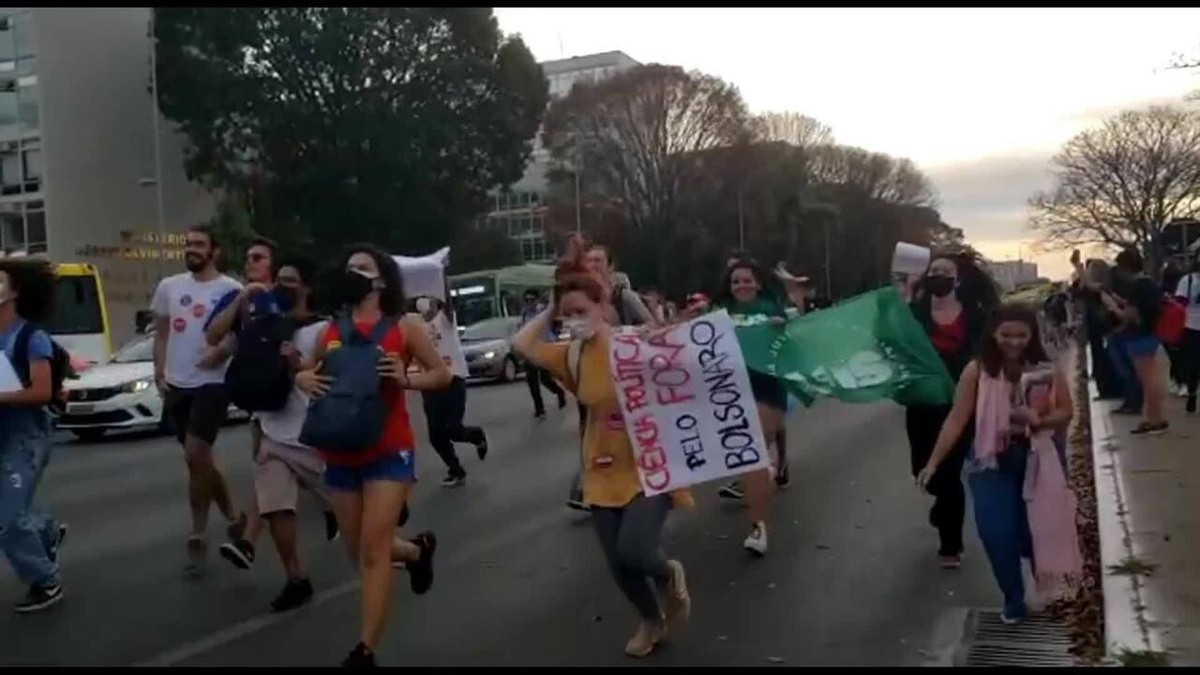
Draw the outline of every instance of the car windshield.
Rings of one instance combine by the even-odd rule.
[[[113,363],[127,363],[150,362],[153,360],[153,336],[143,336],[135,339],[129,342],[116,353],[112,360]]]
[[[511,335],[514,322],[508,318],[491,319],[478,322],[466,327],[462,335],[462,339],[468,341],[503,340],[507,340]]]

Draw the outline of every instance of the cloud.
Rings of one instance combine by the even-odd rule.
[[[1006,240],[1026,234],[1025,227],[1028,215],[1026,200],[1036,192],[1052,186],[1052,177],[1049,171],[1050,152],[995,156],[968,162],[960,162],[932,167],[927,172],[940,194],[942,219],[953,226],[962,228],[968,239],[993,240]]]

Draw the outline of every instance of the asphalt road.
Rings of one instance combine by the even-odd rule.
[[[942,646],[945,623],[964,608],[998,606],[998,595],[970,524],[966,565],[959,571],[943,571],[936,565],[936,534],[925,522],[929,503],[910,481],[901,410],[890,404],[855,406],[825,401],[789,420],[793,484],[778,497],[767,558],[751,560],[740,547],[747,523],[738,506],[720,501],[713,485],[697,490],[697,508],[672,514],[664,538],[667,552],[686,564],[694,613],[687,633],[643,663],[668,665],[902,665],[926,663]],[[186,527],[185,470],[178,447],[165,436],[115,436],[93,445],[67,441],[59,445],[36,501],[72,528],[61,553],[67,599],[53,610],[27,617],[0,610],[0,662],[4,665],[336,665],[358,638],[358,585],[339,542],[325,542],[319,511],[302,510],[302,549],[319,596],[309,606],[285,615],[271,615],[266,607],[283,583],[278,563],[265,535],[254,571],[237,571],[215,555],[209,576],[189,583],[181,575]],[[607,574],[589,522],[562,505],[577,458],[577,423],[573,405],[535,422],[524,384],[472,387],[467,421],[486,427],[492,439],[491,455],[481,465],[468,445],[459,448],[469,474],[467,486],[448,490],[437,485],[445,469],[421,437],[418,486],[410,529],[434,529],[440,536],[435,585],[429,594],[417,599],[399,579],[391,623],[378,654],[383,665],[620,665],[633,663],[622,650],[637,621]],[[245,426],[231,426],[218,439],[219,455],[240,497],[250,495],[248,436]],[[16,599],[23,593],[7,565],[0,565],[0,600]],[[221,541],[214,508],[212,547]],[[411,405],[418,428],[424,425],[416,399]]]

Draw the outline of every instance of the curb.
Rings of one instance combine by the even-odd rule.
[[[1127,504],[1124,498],[1126,491],[1120,471],[1121,444],[1111,426],[1110,405],[1094,400],[1098,390],[1093,382],[1088,385],[1090,426],[1100,548],[1106,654],[1108,658],[1115,659],[1121,650],[1144,651],[1161,651],[1161,642],[1150,626],[1142,596],[1142,585],[1139,577],[1110,573],[1109,568],[1139,554],[1131,538]]]

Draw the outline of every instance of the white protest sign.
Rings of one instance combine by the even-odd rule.
[[[768,468],[769,457],[743,357],[730,316],[723,310],[683,323],[647,342],[631,331],[613,335],[609,363],[645,495],[651,496],[693,485]]]
[[[444,247],[433,253],[425,256],[415,257],[397,255],[393,256],[401,272],[406,297],[414,298],[424,296],[446,301],[444,288],[445,282],[444,271],[450,251],[449,247]]]

